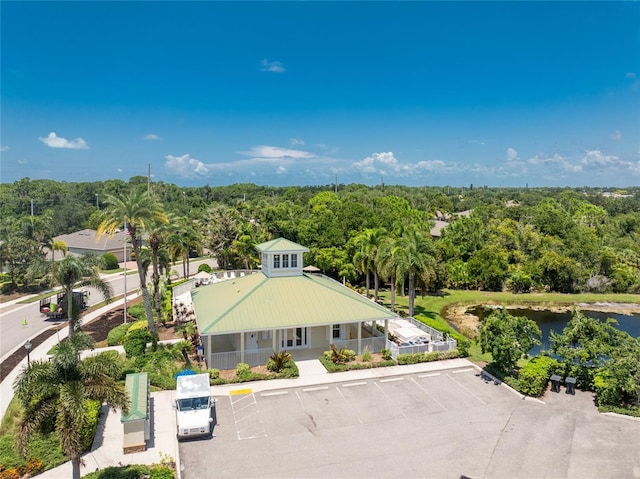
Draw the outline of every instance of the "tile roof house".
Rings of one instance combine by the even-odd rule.
[[[303,253],[309,249],[282,237],[256,246],[261,255],[262,268],[259,272],[192,289],[191,298],[208,368],[232,369],[240,362],[256,365],[264,364],[274,351],[318,350],[316,357],[332,343],[339,347],[344,346],[359,353],[366,347],[374,353],[385,347],[386,335],[377,328],[378,323],[388,331],[388,320],[397,318],[396,314],[332,279],[322,275],[303,272]]]

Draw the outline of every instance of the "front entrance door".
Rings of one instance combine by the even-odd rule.
[[[258,348],[258,333],[256,332],[250,332],[245,334],[246,342],[246,349],[249,350],[257,350]]]
[[[280,349],[292,349],[307,348],[309,343],[309,328],[303,327],[299,327],[297,328],[293,328],[280,331]]]

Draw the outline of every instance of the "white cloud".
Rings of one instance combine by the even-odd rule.
[[[123,171],[122,168],[117,168],[117,172],[120,173],[124,172]]]
[[[65,138],[57,136],[55,132],[50,132],[47,137],[39,137],[39,140],[48,146],[52,148],[79,149],[88,149],[89,147],[87,143],[82,138],[78,138],[70,141]]]
[[[417,169],[420,169],[431,172],[444,172],[452,170],[452,167],[447,165],[444,161],[440,160],[430,160],[426,161],[420,161],[415,165]]]
[[[277,61],[269,61],[266,58],[262,60],[261,65],[260,71],[278,73],[282,73],[286,71],[281,62]]]
[[[609,139],[613,140],[614,141],[618,141],[622,139],[623,137],[622,133],[618,130],[615,131],[609,134]]]
[[[6,145],[2,145],[1,147],[0,145],[0,152],[5,152],[10,150],[10,147]]]
[[[396,171],[400,165],[396,158],[394,156],[393,152],[381,152],[379,153],[374,153],[370,156],[363,159],[363,160],[352,163],[352,166],[357,170],[368,173],[378,173],[385,174],[391,171]]]
[[[625,74],[625,78],[628,79],[632,79],[632,80],[637,78],[637,76],[635,72],[628,72]]]
[[[165,167],[173,173],[186,178],[193,178],[197,176],[206,174],[209,170],[203,162],[195,158],[191,158],[189,154],[186,154],[181,156],[167,155],[166,158]]]
[[[540,167],[540,172],[548,177],[553,175],[555,172],[568,173],[576,173],[582,171],[582,166],[578,164],[573,164],[561,155],[557,154],[552,155],[540,154],[526,160],[527,163],[536,167]]]
[[[141,138],[144,140],[161,140],[162,138],[155,134],[151,133],[145,135]]]
[[[28,161],[24,159],[20,159],[22,160],[18,160],[18,164],[23,165],[29,164],[28,163]]]
[[[310,158],[314,156],[310,153],[302,150],[289,149],[266,145],[253,146],[250,151],[239,152],[246,156],[251,156],[255,158],[269,159],[280,158],[292,158],[296,159],[305,158]]]
[[[516,150],[510,147],[507,150],[507,157],[508,161],[510,161],[515,160],[518,156],[518,154]]]
[[[291,146],[301,146],[305,145],[305,144],[304,140],[295,138],[291,138],[289,141]]]
[[[281,174],[285,174],[287,171],[287,169],[283,166],[279,166],[276,171],[276,173],[280,175]]]

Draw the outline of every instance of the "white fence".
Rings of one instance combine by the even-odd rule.
[[[237,365],[242,362],[242,356],[240,351],[233,351],[229,352],[209,353],[207,365],[209,369],[215,369],[224,370],[235,369]],[[266,365],[267,361],[274,351],[270,348],[246,351],[245,351],[244,363],[248,364],[252,366]]]

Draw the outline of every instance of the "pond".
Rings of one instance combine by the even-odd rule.
[[[560,334],[572,316],[571,312],[566,312],[560,313],[548,311],[536,311],[528,309],[509,309],[509,313],[514,316],[524,316],[535,321],[542,332],[541,342],[541,346],[535,346],[529,353],[536,356],[541,350],[550,349],[550,332],[553,330]],[[581,312],[588,317],[595,318],[603,321],[609,318],[615,319],[618,323],[617,328],[628,333],[634,337],[640,337],[640,314],[628,315],[581,310]],[[480,318],[486,317],[491,312],[483,307],[477,307],[468,311],[472,314],[476,315]]]

